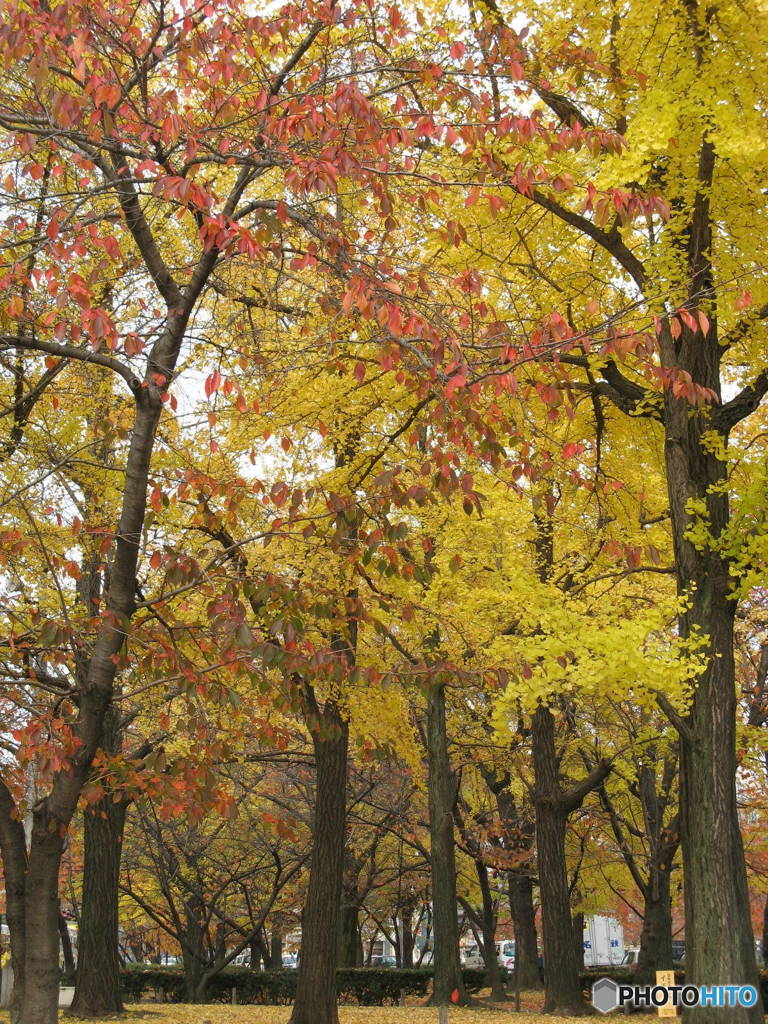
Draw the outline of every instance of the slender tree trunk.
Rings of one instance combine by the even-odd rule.
[[[428,796],[431,849],[431,865],[434,947],[433,967],[434,971],[432,1003],[439,1006],[467,1002],[460,963],[457,906],[454,828],[454,806],[457,796],[457,781],[450,767],[447,742],[445,686],[430,686],[427,697]]]
[[[498,959],[495,940],[496,924],[496,913],[494,908],[487,867],[482,861],[475,860],[475,866],[482,897],[482,925],[483,954],[486,967],[486,978],[487,984],[491,989],[491,999],[495,1001],[506,1001],[506,994]]]
[[[185,980],[186,1000],[191,1003],[204,1002],[207,980],[205,969],[206,964],[205,937],[203,922],[205,909],[203,901],[199,895],[193,895],[185,903],[186,932],[182,947]]]
[[[60,913],[58,922],[58,926],[62,955],[64,962],[64,974],[66,983],[70,985],[74,983],[77,967],[75,960],[72,942],[66,918]]]
[[[572,916],[574,952],[578,970],[581,973],[584,969],[584,926],[585,916],[581,911]]]
[[[316,768],[316,799],[313,830],[313,844],[308,891],[303,917],[301,954],[296,998],[290,1024],[338,1024],[336,977],[340,909],[344,862],[347,771],[348,725],[335,704],[327,701],[320,725],[312,731]]]
[[[269,966],[273,969],[282,969],[283,945],[282,926],[278,923],[274,923],[272,928],[270,940],[270,955]]]
[[[415,908],[415,902],[410,902],[407,898],[401,904],[400,908],[401,950],[401,967],[411,969],[414,965],[415,938],[413,924]]]
[[[345,898],[341,909],[340,946],[339,965],[345,967],[358,967],[362,965],[362,947],[359,931],[359,908],[356,891],[345,890]]]
[[[555,743],[554,717],[547,707],[539,707],[533,714],[532,730],[536,810],[536,836],[539,881],[542,907],[542,926],[545,963],[545,1012],[567,1015],[580,1015],[586,1011],[579,978],[579,969],[575,952],[565,851],[567,811],[563,804],[559,778],[559,767]]]
[[[533,902],[533,882],[529,875],[510,871],[508,877],[510,910],[513,923],[515,939],[515,986],[523,990],[542,988],[538,965],[538,949],[535,919],[535,908]]]
[[[672,914],[669,871],[657,871],[658,878],[649,883],[647,896],[644,902],[644,915],[638,959],[637,976],[638,983],[649,983],[654,981],[656,971],[673,969],[672,946]]]

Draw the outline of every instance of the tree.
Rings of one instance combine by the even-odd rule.
[[[137,607],[136,583],[148,502],[155,514],[162,508],[162,488],[149,482],[163,408],[177,400],[169,392],[195,311],[216,269],[241,256],[259,261],[267,276],[283,259],[279,225],[288,219],[308,241],[298,264],[314,263],[323,250],[351,252],[335,224],[320,230],[282,195],[336,188],[337,165],[348,179],[367,179],[362,150],[377,158],[385,135],[372,102],[363,99],[353,73],[344,73],[331,110],[312,64],[312,53],[347,30],[335,32],[333,6],[318,5],[309,16],[288,7],[267,20],[217,6],[171,12],[128,3],[99,12],[76,5],[66,12],[38,3],[10,12],[2,28],[5,86],[0,112],[10,204],[16,210],[2,241],[15,260],[2,278],[9,296],[1,342],[4,351],[17,354],[17,431],[30,430],[48,384],[68,380],[76,366],[91,381],[111,370],[129,391],[123,479],[100,554],[110,567],[100,613],[83,624],[82,636],[74,637],[66,620],[9,625],[7,639],[16,665],[35,658],[41,670],[24,676],[24,685],[35,688],[58,648],[69,710],[54,725],[62,753],[49,765],[48,792],[35,803],[28,855],[19,818],[20,780],[4,773],[0,791],[0,837],[8,891],[17,1000],[12,1016],[26,1024],[53,1024],[58,985],[58,873],[65,836],[98,749],[118,676],[131,667],[130,626]],[[354,128],[353,159],[336,120],[338,103]],[[66,551],[76,534],[59,538],[56,572],[66,578]],[[50,367],[30,383],[25,373],[29,360],[47,360]],[[113,315],[105,306],[104,287],[121,298]],[[33,721],[22,756],[34,757]],[[313,123],[313,144],[306,149],[303,126]],[[179,219],[178,230],[166,230],[168,216]],[[197,69],[204,53],[208,72],[201,78]],[[188,103],[190,90],[200,92],[200,103]],[[324,151],[335,137],[333,158]],[[83,656],[66,653],[71,642]],[[119,292],[130,280],[133,294]],[[342,721],[328,723],[343,732]]]
[[[497,141],[476,149],[499,183],[497,201],[538,210],[594,264],[579,266],[569,248],[568,267],[574,292],[562,296],[570,316],[559,324],[574,343],[560,364],[575,369],[560,380],[622,410],[637,424],[643,417],[657,423],[662,436],[677,585],[682,605],[677,627],[683,643],[700,644],[704,659],[695,681],[690,705],[682,715],[662,701],[681,737],[681,834],[684,865],[689,978],[692,982],[757,984],[736,793],[736,708],[732,633],[739,580],[745,576],[730,515],[729,440],[759,405],[768,389],[768,377],[759,359],[767,310],[762,299],[766,283],[760,270],[743,290],[743,267],[761,265],[751,236],[744,231],[746,202],[753,223],[762,223],[765,213],[761,198],[764,154],[738,144],[745,128],[724,111],[748,110],[749,131],[759,132],[764,118],[761,47],[745,29],[753,17],[743,8],[714,9],[688,2],[680,7],[660,8],[642,31],[631,10],[623,14],[608,6],[588,26],[580,11],[530,13],[531,93],[539,98],[540,124],[564,145],[595,128],[627,136],[628,148],[610,155],[593,146],[597,160],[576,157],[559,180],[508,159]],[[489,3],[486,30],[492,39],[509,37],[502,18],[513,12]],[[540,248],[527,239],[533,262],[546,261],[549,281],[556,278],[547,242]],[[589,340],[598,311],[603,311],[604,340],[598,347]],[[595,304],[577,317],[570,300],[577,295]],[[734,1009],[735,1019],[757,1021],[760,1009]],[[578,178],[588,190],[585,205],[570,187]],[[597,173],[607,194],[601,195],[593,182]],[[717,85],[725,91],[727,103],[717,98]],[[661,109],[667,122],[659,132]],[[715,1020],[711,1008],[702,1019]]]

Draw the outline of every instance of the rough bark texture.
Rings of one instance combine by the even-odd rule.
[[[644,901],[644,915],[636,975],[638,983],[654,983],[657,970],[674,970],[672,939],[672,911],[669,878],[659,878],[654,895],[650,895]]]
[[[482,952],[486,968],[486,984],[491,990],[491,999],[495,1001],[506,1001],[506,994],[497,955],[495,938],[497,915],[492,896],[487,865],[481,860],[475,860],[475,868],[478,879],[482,900],[482,915],[481,919],[482,935]]]
[[[345,837],[348,725],[335,704],[327,702],[323,713],[321,727],[312,731],[316,768],[316,798],[309,884],[302,924],[302,942],[296,998],[290,1024],[338,1024],[336,976]]]
[[[510,871],[508,877],[510,911],[513,923],[515,938],[515,973],[514,985],[522,990],[537,989],[541,988],[542,984],[538,966],[538,948],[533,897],[533,882],[529,875]]]
[[[566,809],[562,804],[555,739],[554,719],[549,709],[541,707],[534,713],[532,730],[535,778],[537,856],[542,908],[542,927],[545,964],[545,1011],[565,1015],[581,1014],[586,1011],[579,979],[579,971],[575,953],[565,852]]]
[[[692,521],[688,502],[698,500],[706,510],[707,530],[716,541],[728,524],[727,466],[702,436],[713,429],[712,417],[692,410],[689,402],[665,393],[664,412],[666,466],[678,589],[690,602],[678,621],[682,640],[697,636],[705,638],[706,667],[696,681],[690,714],[679,724],[681,740],[681,838],[684,868],[686,924],[686,981],[693,984],[758,984],[743,847],[736,794],[736,685],[734,659],[734,621],[736,608],[728,559],[712,544],[695,546],[688,534]],[[712,143],[702,142],[698,174],[700,188],[694,203],[689,234],[689,264],[693,294],[709,293],[712,285],[711,251],[712,227],[709,205],[715,157]],[[666,324],[660,335],[662,362],[667,366],[685,368],[694,380],[720,395],[720,348],[714,319],[706,338],[686,328],[676,342]],[[762,1006],[728,1009],[729,1024],[757,1024],[763,1020]],[[699,1024],[714,1024],[723,1017],[718,1008],[701,1008],[683,1015]],[[722,407],[713,419],[725,445],[730,424],[728,406]]]
[[[363,953],[359,930],[359,906],[357,902],[357,892],[348,891],[345,886],[341,914],[341,919],[339,945],[339,966],[356,968],[362,966]]]
[[[107,793],[99,802],[86,810],[84,817],[84,848],[83,889],[78,944],[78,962],[76,984],[71,1013],[84,1017],[96,1017],[123,1012],[118,945],[118,914],[120,870],[124,829],[128,803],[122,799],[115,802],[111,793]],[[119,745],[117,714],[111,709],[105,720],[104,744],[114,753]]]
[[[11,815],[14,805],[13,798],[0,780],[0,850],[2,854],[6,900],[6,913],[9,929],[14,981],[12,1000],[9,1008],[12,1024],[19,1024],[21,995],[24,990],[25,970],[25,891],[27,876],[27,856],[25,835],[23,825]]]
[[[432,1004],[445,1007],[453,1002],[466,1003],[466,999],[460,963],[457,906],[454,828],[454,807],[457,796],[457,780],[450,766],[447,740],[445,690],[444,685],[431,686],[427,696],[427,724],[428,786],[434,943],[433,969],[434,973]]]

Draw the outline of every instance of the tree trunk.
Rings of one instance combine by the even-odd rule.
[[[510,910],[513,923],[515,939],[515,987],[524,990],[542,988],[538,965],[538,949],[533,898],[533,882],[529,875],[510,871],[508,875]]]
[[[672,947],[672,914],[669,871],[658,871],[658,880],[649,882],[647,897],[644,902],[644,914],[636,976],[638,983],[654,983],[656,970],[673,970]]]
[[[454,831],[454,806],[457,796],[457,782],[449,763],[446,723],[445,686],[430,686],[427,697],[428,796],[431,849],[431,865],[434,947],[433,969],[434,973],[432,1003],[439,1006],[467,1002],[460,963],[457,906]]]
[[[25,929],[26,933],[25,984],[22,992],[19,1017],[20,1024],[57,1024],[58,1016],[59,969],[59,941],[58,923],[60,911],[58,892],[59,870],[64,840],[60,831],[48,831],[47,816],[35,812],[25,892]]]
[[[12,813],[15,809],[13,799],[4,785],[0,781],[0,850],[2,854],[6,900],[6,914],[10,935],[10,945],[13,973],[13,993],[9,1009],[12,1024],[19,1024],[21,999],[25,986],[25,892],[28,866],[27,859],[26,840],[23,825]]]
[[[678,590],[688,603],[678,622],[681,639],[703,638],[706,666],[695,682],[690,713],[677,724],[681,738],[681,789],[680,808],[686,920],[686,981],[692,984],[751,984],[759,988],[736,789],[736,690],[733,631],[736,607],[729,562],[717,549],[717,541],[729,523],[727,484],[728,468],[704,436],[713,426],[709,416],[692,410],[689,402],[665,391],[666,465]],[[719,362],[721,355],[714,321],[705,340],[686,328],[676,344],[667,324],[659,335],[664,366],[684,366],[694,380],[720,394]],[[704,288],[710,283],[709,248],[711,241],[708,200],[702,187],[692,219],[696,232],[697,287]],[[712,543],[696,546],[688,535],[692,520],[689,502],[697,499],[702,502]],[[732,1007],[727,1011],[730,1024],[759,1024],[764,1017],[760,999],[753,1008]],[[700,1024],[714,1024],[722,1018],[722,1010],[709,1007],[685,1010],[683,1016]],[[705,141],[701,151],[700,181],[711,181],[714,149]],[[722,420],[721,442],[727,443],[728,425]]]
[[[353,968],[362,966],[362,946],[359,933],[359,906],[355,903],[345,903],[341,910],[339,966]]]
[[[84,854],[82,906],[78,940],[78,964],[76,986],[71,1013],[84,1017],[96,1017],[123,1011],[118,950],[118,922],[119,882],[124,828],[128,804],[125,800],[114,801],[110,792],[94,805],[87,808],[84,817]],[[105,720],[104,746],[114,752],[118,746],[116,713],[111,709]]]
[[[572,919],[574,951],[578,971],[581,973],[584,969],[584,921],[585,915],[580,912],[573,915]]]
[[[200,1003],[204,1001],[207,979],[205,970],[206,962],[204,927],[203,923],[205,908],[202,898],[198,895],[192,895],[185,903],[186,933],[183,937],[182,954],[184,969],[186,1001],[190,1003]]]
[[[272,929],[270,939],[270,953],[269,966],[273,969],[282,969],[283,945],[283,940],[281,924],[275,923]]]
[[[405,904],[400,907],[401,935],[400,943],[401,949],[401,966],[404,968],[412,968],[414,965],[414,955],[415,939],[413,927],[413,917],[414,909],[411,905]],[[766,904],[768,914],[768,900]]]
[[[327,702],[321,720],[312,733],[316,767],[316,796],[309,884],[302,925],[302,940],[296,998],[290,1024],[338,1024],[336,977],[339,925],[344,859],[346,805],[348,725],[335,704]]]
[[[579,979],[579,969],[575,953],[565,852],[565,839],[567,812],[563,804],[559,778],[559,767],[555,744],[554,718],[547,707],[539,707],[534,713],[532,721],[533,756],[535,777],[536,827],[539,884],[541,894],[545,984],[545,1012],[566,1016],[584,1014],[586,1009]]]
[[[66,984],[70,985],[74,983],[76,974],[77,966],[75,960],[72,942],[66,918],[61,912],[59,915],[58,926],[62,955],[64,962],[64,976]]]
[[[483,955],[486,967],[486,985],[491,988],[491,999],[495,1001],[506,1001],[506,994],[498,959],[495,940],[496,922],[496,913],[494,908],[487,867],[482,861],[475,860],[475,866],[482,897],[482,933]]]

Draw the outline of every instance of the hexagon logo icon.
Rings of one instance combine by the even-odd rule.
[[[618,986],[614,981],[609,978],[602,978],[593,983],[592,989],[592,1004],[595,1009],[604,1014],[613,1010],[617,1007],[619,1002],[618,993]]]

